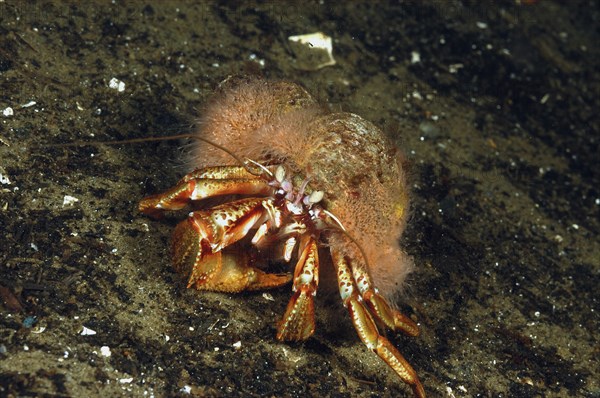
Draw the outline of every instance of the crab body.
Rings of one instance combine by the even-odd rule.
[[[292,281],[294,293],[277,328],[277,339],[287,341],[303,341],[314,333],[314,298],[317,292],[320,266],[334,266],[341,298],[362,341],[388,364],[413,390],[415,396],[425,397],[424,390],[415,372],[394,346],[380,333],[377,325],[414,336],[420,333],[415,323],[388,304],[399,290],[406,275],[412,268],[412,260],[400,249],[398,241],[407,217],[408,197],[401,156],[376,126],[357,115],[346,113],[329,113],[322,109],[303,88],[293,83],[229,78],[222,84],[216,97],[208,106],[200,123],[199,140],[191,151],[190,164],[196,168],[170,190],[141,200],[140,211],[151,216],[160,216],[163,211],[181,209],[191,204],[196,208],[173,232],[172,247],[174,269],[188,276],[188,286],[203,290],[234,292],[278,287]],[[258,266],[262,254],[275,252],[286,262],[296,262],[293,274],[269,274]],[[235,164],[230,155],[219,148],[226,148],[245,161],[243,165]],[[328,248],[326,255],[319,248]]]

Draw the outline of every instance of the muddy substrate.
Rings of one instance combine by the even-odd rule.
[[[403,243],[417,264],[399,308],[419,322],[423,333],[417,339],[387,334],[419,374],[430,397],[529,397],[600,396],[599,331],[600,213],[598,31],[600,13],[597,1],[505,1],[489,2],[403,2],[393,4],[307,2],[295,5],[260,2],[233,7],[223,3],[158,2],[69,3],[0,1],[0,293],[3,303],[0,324],[0,396],[290,396],[378,397],[409,396],[409,389],[360,342],[334,290],[324,287],[317,297],[317,331],[305,344],[283,344],[274,339],[275,326],[290,296],[289,287],[263,293],[221,294],[187,290],[182,279],[170,269],[169,236],[181,213],[156,222],[137,213],[138,200],[173,185],[184,172],[179,157],[181,142],[63,147],[52,146],[77,141],[110,141],[189,132],[216,84],[230,74],[256,74],[299,82],[333,110],[353,111],[378,124],[406,153],[411,165],[412,215]],[[318,31],[331,35],[337,65],[306,71],[286,37]]]

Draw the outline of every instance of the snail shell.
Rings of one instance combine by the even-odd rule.
[[[413,268],[413,261],[401,248],[398,241],[405,227],[409,208],[409,194],[400,152],[374,124],[353,113],[330,113],[316,102],[304,88],[292,82],[244,78],[229,78],[220,85],[217,94],[207,106],[200,120],[197,134],[234,152],[241,159],[247,158],[263,163],[280,164],[299,181],[309,178],[309,189],[325,192],[322,206],[335,215],[355,242],[339,232],[330,234],[329,244],[335,246],[355,262],[367,266],[380,292],[393,303],[394,296],[400,291],[406,276]],[[230,164],[234,161],[228,154],[202,141],[198,141],[192,145],[188,161],[192,168]]]

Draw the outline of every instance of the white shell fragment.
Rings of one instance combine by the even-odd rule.
[[[27,108],[30,107],[37,104],[36,103],[35,101],[29,101],[28,103],[24,104],[23,104],[19,107],[23,108]]]
[[[262,296],[265,300],[270,301],[275,301],[274,297],[269,293],[266,293],[266,292],[262,294]]]
[[[11,182],[8,176],[4,175],[1,172],[0,175],[0,184],[6,185],[10,185],[11,183]]]
[[[63,199],[63,207],[72,205],[80,200],[78,198],[69,195],[65,195]]]
[[[420,62],[421,61],[421,57],[419,52],[416,51],[412,51],[411,54],[411,64],[415,64]]]
[[[96,331],[93,330],[84,326],[81,332],[80,331],[80,335],[86,336],[89,335],[96,335]]]
[[[110,347],[106,346],[102,346],[100,350],[102,356],[106,357],[110,357],[111,355],[111,351]]]
[[[336,64],[333,54],[332,38],[320,32],[293,36],[288,37],[293,52],[296,58],[296,65],[299,69],[308,70],[317,70],[327,66],[331,66]]]
[[[109,88],[117,90],[119,92],[123,92],[125,89],[125,83],[116,78],[113,77],[109,82]]]

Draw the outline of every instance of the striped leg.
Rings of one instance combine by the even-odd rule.
[[[405,334],[414,337],[418,336],[420,332],[418,326],[407,316],[396,310],[392,309],[388,303],[377,291],[368,272],[364,266],[356,265],[352,264],[351,270],[353,278],[360,294],[373,316],[391,330],[403,332]]]
[[[178,210],[183,208],[193,201],[221,195],[236,194],[266,196],[273,190],[264,179],[249,173],[242,166],[216,166],[195,170],[182,178],[175,186],[165,192],[144,198],[139,205],[139,211],[152,217],[159,218],[164,210]]]
[[[255,290],[280,286],[290,281],[291,277],[287,274],[268,274],[250,265],[248,257],[244,254],[223,253],[222,250],[245,237],[249,231],[265,222],[269,217],[272,204],[270,199],[256,198],[249,198],[223,204],[206,210],[192,212],[187,219],[178,224],[173,234],[172,242],[173,264],[175,270],[188,276],[188,286],[201,290],[236,292],[244,290]]]
[[[348,310],[356,330],[360,338],[367,347],[374,352],[390,366],[403,381],[411,386],[415,397],[424,398],[426,395],[415,371],[395,347],[391,344],[389,340],[380,334],[370,311],[372,305],[364,303],[374,302],[379,305],[379,299],[372,300],[373,296],[379,296],[374,292],[368,300],[361,300],[360,285],[364,283],[362,279],[356,279],[346,258],[332,249],[332,256],[337,272],[339,289],[344,305]],[[385,303],[387,308],[382,309],[375,306],[375,310],[382,310],[385,317],[390,314],[385,314],[389,306],[381,297],[381,302]],[[400,323],[398,327],[394,318],[393,328],[403,330],[404,324]],[[361,272],[359,276],[365,276]],[[380,316],[373,312],[378,318]]]
[[[277,339],[281,341],[302,341],[308,339],[313,333],[315,329],[314,312],[314,298],[317,290],[319,274],[319,264],[317,243],[315,238],[309,235],[304,235],[301,240],[299,248],[300,253],[298,261],[295,268],[293,287],[294,294],[290,300],[285,313],[282,319],[278,324]]]

